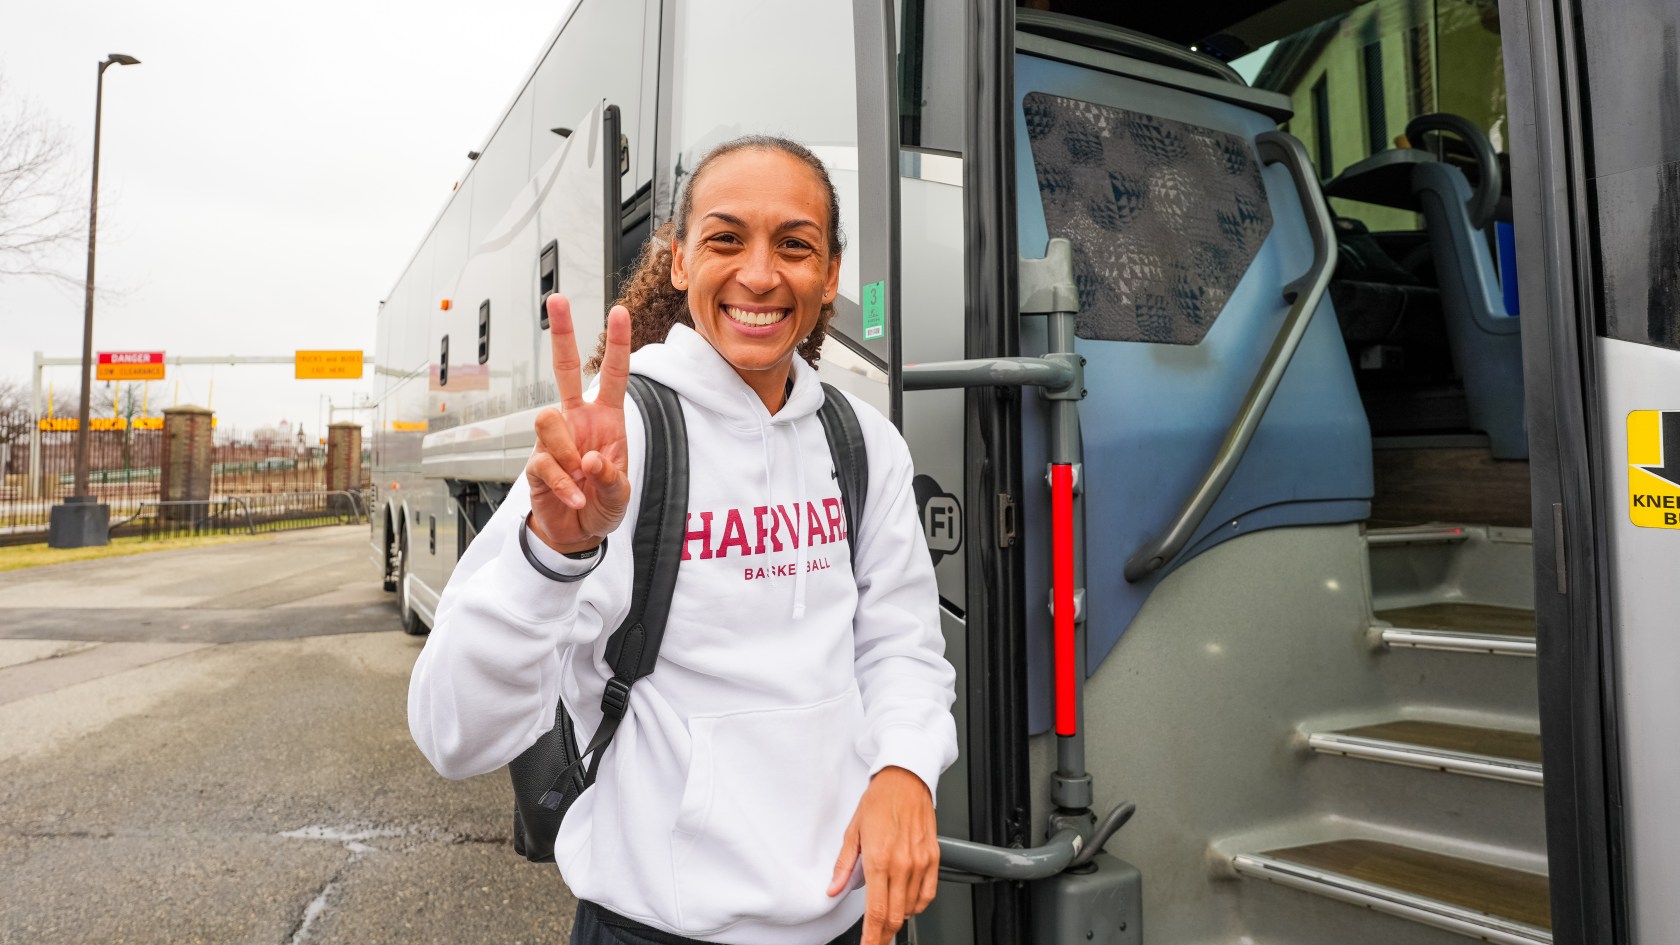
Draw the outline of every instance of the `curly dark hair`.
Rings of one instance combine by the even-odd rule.
[[[686,290],[676,289],[671,282],[672,244],[686,238],[693,207],[693,187],[715,160],[736,151],[759,150],[780,152],[798,159],[813,171],[826,191],[829,217],[827,238],[833,255],[838,256],[845,250],[837,192],[821,160],[806,147],[789,139],[771,136],[751,135],[733,139],[715,147],[701,159],[683,185],[674,219],[660,226],[644,244],[633,270],[623,283],[616,304],[625,306],[631,315],[632,352],[645,345],[663,342],[674,323],[694,327]],[[814,367],[834,313],[833,303],[824,303],[812,332],[797,346],[798,354]],[[603,330],[595,352],[584,368],[589,373],[598,373],[605,353],[606,334]]]

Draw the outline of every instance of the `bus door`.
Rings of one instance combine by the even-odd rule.
[[[1515,212],[1534,473],[1535,587],[1540,624],[1541,705],[1547,769],[1547,814],[1558,942],[1665,942],[1680,938],[1680,910],[1672,893],[1680,882],[1680,816],[1672,799],[1680,782],[1680,765],[1671,746],[1680,693],[1673,680],[1679,664],[1680,584],[1674,578],[1680,539],[1680,292],[1680,9],[1666,2],[1583,2],[1560,5],[1504,4],[1504,35],[1532,39],[1506,46]]]
[[[1319,26],[1307,4],[1271,26],[1312,26],[1299,39],[1236,23],[1299,89],[1257,88],[1181,28],[1170,41],[1071,16],[1023,10],[979,20],[965,166],[967,352],[999,357],[1016,373],[961,382],[956,364],[905,367],[907,432],[936,373],[951,384],[1028,387],[1020,397],[970,391],[965,404],[968,664],[983,666],[991,693],[970,685],[969,747],[1031,769],[970,777],[972,824],[1038,852],[1072,829],[1138,870],[1153,939],[1184,941],[1249,938],[1306,942],[1548,941],[1550,916],[1534,708],[1533,605],[1527,525],[1488,520],[1527,503],[1524,490],[1487,485],[1501,474],[1526,480],[1513,325],[1491,309],[1485,247],[1428,231],[1408,245],[1464,281],[1438,290],[1470,331],[1423,333],[1405,396],[1452,403],[1448,421],[1384,431],[1391,455],[1472,462],[1480,504],[1456,504],[1449,466],[1422,464],[1434,488],[1375,480],[1372,436],[1377,386],[1355,381],[1361,347],[1333,290],[1344,245],[1313,161],[1320,115],[1314,81],[1379,24],[1353,30],[1343,13]],[[977,938],[1061,941],[1099,932],[1066,875],[1013,900],[994,886],[974,896]],[[1492,174],[1461,180],[1457,164],[1416,171],[1431,200],[1484,226]],[[1081,891],[1125,875],[1125,864],[1103,860]],[[1355,16],[1404,20],[1417,12],[1368,3]],[[1389,88],[1378,52],[1366,52],[1374,89]],[[1135,906],[1136,888],[1117,878],[1105,894]],[[973,701],[984,697],[1005,721],[978,718]],[[1463,382],[1442,398],[1429,387],[1441,377]],[[1465,18],[1443,7],[1443,35]],[[987,144],[1002,139],[1012,160],[995,159]],[[1486,51],[1485,38],[1469,34],[1458,46]]]
[[[1272,467],[1240,465],[1218,501],[1234,502],[1245,488],[1271,491],[1245,511],[1215,512],[1217,545],[1199,547],[1154,585],[1090,683],[1087,711],[1122,727],[1115,774],[1135,780],[1140,814],[1118,851],[1176,885],[1147,895],[1154,930],[1165,910],[1180,939],[1240,934],[1300,942],[1445,942],[1464,935],[1502,942],[1550,942],[1551,911],[1536,699],[1534,602],[1520,328],[1500,280],[1499,224],[1509,236],[1510,201],[1503,190],[1500,24],[1491,4],[1369,2],[1327,12],[1306,3],[1280,5],[1276,19],[1180,35],[1178,55],[1285,106],[1263,117],[1294,139],[1320,181],[1299,205],[1326,207],[1334,253],[1324,298],[1288,370],[1319,378],[1317,391],[1291,411],[1286,374],[1248,451],[1253,460],[1271,422],[1300,436],[1279,440]],[[1163,183],[1136,186],[1130,165],[1116,174],[1115,193],[1144,206],[1186,188],[1174,179],[1196,168],[1195,148],[1177,142],[1235,129],[1218,121],[1226,107],[1135,105],[1121,123],[1145,165],[1171,148]],[[1159,372],[1196,362],[1157,342],[1165,354],[1114,363],[1150,383],[1132,396],[1173,422],[1142,417],[1113,428],[1117,444],[1134,429],[1183,424],[1173,405],[1218,391],[1220,380],[1193,380],[1189,398]],[[1361,488],[1314,493],[1340,460],[1363,466]],[[1148,80],[1173,52],[1132,40],[1135,77]],[[1156,559],[1121,547],[1122,576],[1133,589]],[[1052,220],[1058,183],[1033,145],[1046,221]],[[1212,357],[1241,288],[1195,348]],[[1138,725],[1174,734],[1179,756],[1161,761],[1162,739],[1131,734]],[[1145,485],[1157,451],[1143,446],[1127,456]],[[1286,234],[1288,211],[1272,201],[1269,241]],[[1333,503],[1357,497],[1367,506],[1337,523]],[[1339,413],[1352,439],[1308,418]],[[1092,643],[1115,632],[1092,606]],[[1210,208],[1191,214],[1202,221],[1251,218]],[[1204,203],[1218,193],[1206,173],[1192,189]],[[1210,86],[1179,80],[1177,89],[1207,100]],[[1241,278],[1264,274],[1264,248]],[[1218,288],[1217,279],[1189,277],[1190,289]],[[1100,540],[1093,495],[1090,547]],[[1183,271],[1182,257],[1157,268]]]

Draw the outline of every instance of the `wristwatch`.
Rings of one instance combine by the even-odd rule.
[[[604,536],[599,546],[585,551],[568,553],[560,552],[568,559],[582,561],[594,559],[594,563],[588,570],[575,574],[566,574],[553,570],[542,563],[530,547],[528,535],[530,531],[530,514],[528,512],[519,529],[519,543],[521,550],[529,564],[540,574],[554,581],[568,583],[579,581],[593,572],[604,558],[604,553],[609,540]]]

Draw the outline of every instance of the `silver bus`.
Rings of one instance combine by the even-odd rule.
[[[536,408],[554,400],[540,300],[564,290],[588,338],[649,231],[667,219],[686,172],[710,146],[744,133],[784,134],[808,144],[831,168],[851,244],[821,371],[898,422],[915,453],[917,498],[937,572],[963,752],[938,796],[945,883],[905,939],[941,943],[1642,943],[1680,942],[1680,755],[1667,734],[1680,710],[1680,8],[1670,0],[1260,0],[1152,5],[1070,0],[581,0],[565,18],[379,309],[373,557],[410,633],[424,633],[455,561],[524,467]]]

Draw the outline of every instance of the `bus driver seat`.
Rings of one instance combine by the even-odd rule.
[[[1406,128],[1406,138],[1415,143],[1430,133],[1448,132],[1463,140],[1474,154],[1481,181],[1473,191],[1461,170],[1418,147],[1385,150],[1349,167],[1323,187],[1328,196],[1418,211],[1423,215],[1435,264],[1448,344],[1464,389],[1470,426],[1487,434],[1493,458],[1520,461],[1528,456],[1523,404],[1520,320],[1508,315],[1485,230],[1494,220],[1500,202],[1502,173],[1490,143],[1481,130],[1462,116],[1430,113],[1413,119]]]

